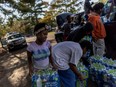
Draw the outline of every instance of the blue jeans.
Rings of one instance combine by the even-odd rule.
[[[63,87],[76,87],[76,78],[74,72],[70,69],[66,69],[68,70],[58,70],[58,75],[59,73],[60,80],[63,85]]]

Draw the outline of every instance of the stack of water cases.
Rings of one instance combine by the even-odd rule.
[[[92,80],[93,81],[97,82],[98,86],[99,87],[116,87],[116,61],[111,59],[111,58],[102,57],[98,56],[91,56],[89,59],[90,66],[89,69],[89,74],[91,75],[89,75]]]
[[[82,64],[84,63],[79,62],[77,66],[78,71],[83,75],[85,80],[81,81],[77,78],[79,77],[77,77],[76,87],[87,87],[89,85],[87,84],[88,78],[88,70],[85,66],[85,65]]]
[[[60,82],[59,77],[57,71],[50,69],[45,70],[39,71],[33,74],[32,79],[32,87],[60,87]]]

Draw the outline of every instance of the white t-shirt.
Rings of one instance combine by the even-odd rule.
[[[49,51],[50,46],[51,46],[49,41],[46,41],[41,45],[36,44],[36,42],[33,42],[28,45],[27,50],[32,53],[33,58],[33,62],[34,68],[41,69],[45,69],[49,66],[49,62],[50,50]]]
[[[53,60],[54,64],[58,67],[59,70],[65,70],[69,69],[69,63],[71,63],[75,65],[77,65],[82,55],[82,50],[80,46],[81,45],[75,42],[67,41],[63,41],[65,42],[61,42],[57,44],[54,46],[53,45],[52,52]]]

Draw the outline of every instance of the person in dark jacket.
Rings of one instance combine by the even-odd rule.
[[[64,32],[64,40],[66,40],[66,39],[69,34],[71,30],[71,24],[72,20],[71,15],[68,15],[66,18],[67,21],[64,23],[61,30]]]
[[[87,35],[91,35],[93,29],[93,25],[89,22],[88,22],[85,24],[81,27],[80,27],[77,29],[71,32],[68,36],[66,40],[69,41],[79,42],[83,37]]]

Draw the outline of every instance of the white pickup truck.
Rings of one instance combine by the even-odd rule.
[[[11,50],[18,47],[22,46],[26,46],[27,44],[25,37],[21,34],[19,33],[9,33],[11,34],[7,34],[2,40],[1,38],[2,47],[7,48],[9,49],[7,50]]]

